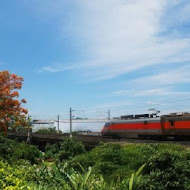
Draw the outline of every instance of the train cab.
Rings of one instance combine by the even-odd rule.
[[[107,136],[110,135],[110,127],[111,123],[109,122],[105,123],[105,124],[101,132],[101,133],[103,136]]]

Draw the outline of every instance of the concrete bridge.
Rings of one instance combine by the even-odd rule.
[[[40,150],[44,151],[47,144],[48,143],[52,143],[50,144],[61,142],[59,141],[63,141],[70,136],[68,135],[70,134],[44,134],[34,133],[30,133],[30,143],[39,147]],[[73,136],[77,141],[81,141],[87,149],[90,149],[96,146],[98,146],[101,141],[104,142],[110,142],[111,140],[103,138],[102,136],[94,135],[75,135],[77,136]],[[13,132],[8,132],[8,138],[13,139],[17,139],[20,141],[27,141],[28,135],[27,133]]]
[[[73,137],[76,138],[77,141],[81,141],[87,149],[91,149],[100,144],[100,142],[111,142],[130,143],[141,143],[146,144],[158,143],[162,143],[181,144],[190,147],[190,141],[175,141],[171,140],[162,141],[152,140],[132,139],[117,139],[109,137],[110,138],[106,138],[100,135],[101,136],[95,135],[77,135]],[[40,150],[44,151],[47,144],[48,143],[52,143],[50,144],[61,142],[59,141],[63,141],[70,136],[68,135],[70,134],[47,134],[31,133],[30,136],[30,143],[39,147]],[[20,141],[26,141],[28,137],[27,133],[9,132],[8,134],[8,138],[14,139],[18,139]]]

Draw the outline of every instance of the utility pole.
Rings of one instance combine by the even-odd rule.
[[[108,112],[108,120],[112,119],[111,118],[110,114],[110,110],[108,110],[107,114]]]
[[[27,124],[27,143],[30,143],[30,125],[32,125],[30,115],[28,113]]]
[[[58,114],[58,118],[57,127],[57,131],[59,134],[59,116]]]
[[[72,116],[72,112],[76,110],[72,110],[72,108],[70,108],[70,138],[72,138],[72,118],[75,116]]]

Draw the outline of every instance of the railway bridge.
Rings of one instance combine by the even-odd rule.
[[[42,150],[44,150],[47,143],[51,143],[51,144],[60,142],[69,137],[69,134],[46,134],[34,133],[30,133],[29,138],[30,136],[30,143],[37,146]],[[85,135],[79,134],[73,136],[77,141],[81,141],[87,149],[90,149],[94,147],[99,145],[100,142],[109,142],[115,140],[111,138],[105,138],[100,135]],[[27,141],[28,137],[28,133],[8,132],[8,138],[13,139],[17,139],[20,141]]]
[[[190,141],[180,141],[168,140],[162,141],[152,140],[132,139],[117,139],[109,137],[104,137],[100,135],[79,135],[79,134],[73,137],[76,138],[77,141],[81,141],[87,149],[91,149],[95,147],[96,146],[100,145],[100,142],[104,142],[127,143],[144,143],[148,144],[157,143],[172,143],[181,144],[190,147]],[[30,136],[30,143],[39,147],[40,150],[44,151],[47,144],[47,143],[51,143],[51,144],[60,142],[69,137],[69,134],[47,134],[31,133]],[[20,141],[27,141],[28,135],[27,133],[9,132],[8,134],[8,138],[13,139],[17,139]]]

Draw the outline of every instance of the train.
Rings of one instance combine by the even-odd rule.
[[[122,116],[120,119],[116,120],[111,120],[105,124],[101,132],[102,136],[122,137],[125,138],[134,138],[155,139],[187,139],[185,138],[190,139],[190,113],[185,112],[183,113],[173,113],[166,115],[159,116],[155,115],[144,114],[136,115],[132,115]]]

